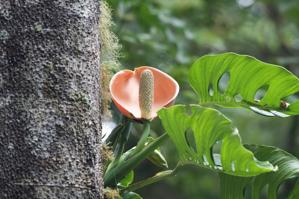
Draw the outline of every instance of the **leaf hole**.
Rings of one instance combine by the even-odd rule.
[[[278,198],[287,198],[287,197],[291,191],[292,190],[297,187],[295,186],[296,184],[297,178],[292,178],[294,179],[290,179],[282,182],[279,187],[277,193]]]
[[[263,86],[259,88],[256,92],[254,99],[255,101],[259,102],[265,95],[269,87],[269,85],[263,85]]]
[[[234,98],[235,102],[239,103],[242,102],[243,98],[241,95],[242,94],[238,94],[234,96]]]
[[[214,91],[213,86],[212,84],[209,84],[208,91],[210,96],[213,96],[214,95]]]
[[[194,152],[197,152],[195,140],[194,134],[192,129],[190,128],[188,128],[185,132],[185,138],[188,145],[191,149],[193,149]]]
[[[289,105],[295,103],[299,101],[299,92],[298,92],[294,94],[293,94],[282,99],[280,104],[280,108],[283,109],[287,109]]]
[[[215,141],[217,142],[213,145],[212,149],[211,153],[212,151],[213,157],[212,155],[213,159],[213,160],[216,166],[220,166],[222,165],[221,162],[220,154],[221,154],[222,141],[220,139],[219,141]]]
[[[294,103],[298,101],[299,99],[299,92],[296,93],[291,95],[284,98],[283,100],[291,104],[292,103]]]
[[[226,73],[223,73],[218,82],[218,88],[221,93],[223,93],[227,90],[229,82],[230,77],[230,73],[228,72],[224,72]]]

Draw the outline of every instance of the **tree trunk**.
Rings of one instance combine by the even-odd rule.
[[[0,4],[0,199],[22,199],[49,198],[54,199],[81,198],[101,198],[102,186],[99,149],[101,127],[99,85],[99,0],[2,0]]]

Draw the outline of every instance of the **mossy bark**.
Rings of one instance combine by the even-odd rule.
[[[100,148],[101,117],[100,112],[99,79],[100,70],[99,65],[99,0],[10,0],[1,2],[0,9],[0,199],[40,199],[49,198],[54,199],[81,198],[102,198],[101,192],[102,190]]]

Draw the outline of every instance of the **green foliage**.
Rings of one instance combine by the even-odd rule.
[[[221,196],[226,199],[241,199],[245,198],[244,193],[245,193],[245,189],[250,183],[252,190],[251,199],[259,199],[261,196],[261,192],[264,187],[268,185],[267,190],[267,198],[272,199],[276,199],[278,190],[280,185],[285,181],[295,178],[299,178],[299,160],[294,156],[280,149],[274,147],[264,146],[260,146],[250,145],[249,148],[253,151],[255,156],[259,159],[265,161],[270,161],[274,165],[278,165],[278,171],[260,175],[252,178],[237,177],[224,174],[220,174],[222,190],[221,191]],[[289,199],[298,197],[298,187],[295,186],[293,191],[290,195]]]
[[[132,68],[141,65],[149,65],[157,67],[171,74],[180,83],[181,91],[177,103],[193,103],[198,100],[187,82],[188,68],[198,56],[209,53],[217,53],[227,51],[232,51],[244,54],[249,54],[267,62],[279,64],[298,74],[299,59],[298,55],[299,49],[299,9],[297,0],[279,1],[262,0],[256,1],[228,0],[222,1],[208,0],[186,0],[182,1],[176,0],[171,1],[167,0],[108,0],[112,8],[115,24],[115,31],[118,36],[123,47],[120,59],[122,66]],[[290,133],[291,125],[296,127],[296,120],[289,118],[272,118],[259,116],[244,109],[221,109],[239,127],[244,143],[257,143],[280,146],[298,156],[298,137],[295,137],[297,131]],[[217,186],[217,180],[211,172],[204,172],[200,169],[191,167],[181,172],[188,175],[179,175],[166,182],[142,191],[145,196],[159,198],[160,189],[163,189],[164,198],[181,199],[179,198],[196,199],[219,198]],[[163,148],[171,168],[176,160],[175,149],[169,144]],[[140,177],[151,174],[153,169],[151,164],[146,164],[135,174]],[[158,121],[154,121],[156,132],[164,132]],[[276,110],[265,106],[261,108],[254,104],[261,110]],[[292,139],[294,144],[288,144]],[[172,188],[167,190],[164,186]],[[233,104],[239,107],[241,104]],[[246,108],[250,105],[245,103]],[[276,103],[275,108],[279,108]]]
[[[153,176],[141,181],[135,183],[131,185],[127,188],[126,187],[125,191],[134,191],[141,188],[146,186],[157,182],[166,178],[170,176],[172,176],[176,173],[176,169],[172,170],[165,170],[157,173]]]
[[[139,194],[132,192],[128,192],[124,194],[122,198],[123,199],[142,199],[142,198]]]
[[[277,148],[272,147],[260,146],[250,147],[254,154],[243,146],[237,130],[226,117],[216,110],[195,105],[188,106],[180,105],[170,107],[160,110],[158,115],[162,122],[164,128],[174,143],[180,155],[180,164],[194,164],[203,167],[209,168],[220,173],[221,181],[221,197],[227,199],[238,199],[245,198],[245,190],[248,184],[252,184],[252,198],[256,199],[260,198],[260,193],[267,184],[268,186],[268,197],[271,199],[277,199],[277,191],[282,182],[299,176],[299,160],[295,157]],[[249,108],[263,115],[272,116],[281,116],[294,115],[299,113],[298,107],[299,101],[291,102],[285,101],[287,97],[294,94],[299,91],[299,79],[291,73],[282,67],[262,62],[250,56],[239,55],[232,53],[226,53],[218,55],[210,55],[199,58],[192,66],[189,75],[189,80],[192,87],[200,98],[199,103],[202,105],[211,105],[215,104],[227,107],[242,107]],[[214,145],[221,140],[221,145],[220,154],[214,153],[213,150]],[[296,197],[297,192],[293,191],[289,198]],[[258,93],[260,89],[266,89],[262,95]],[[225,75],[228,74],[226,78],[225,82],[221,82]]]
[[[180,155],[180,164],[193,164],[212,169],[216,171],[238,176],[253,176],[276,170],[269,162],[263,162],[256,160],[251,152],[245,148],[243,146],[237,129],[232,126],[231,121],[219,112],[213,109],[201,107],[197,105],[191,105],[190,107],[181,105],[177,105],[169,108],[165,108],[159,111],[159,116],[166,131],[176,146]],[[222,142],[220,154],[213,153],[213,146],[218,141]],[[187,135],[191,133],[191,138]]]
[[[134,170],[130,171],[128,175],[127,175],[120,181],[119,186],[124,187],[128,187],[134,180],[134,171],[132,171]]]
[[[117,158],[111,163],[110,164],[105,172],[104,178],[104,182],[105,186],[113,186],[118,182],[119,182],[134,169],[138,166],[138,164],[148,157],[151,154],[164,142],[167,137],[165,134],[151,142],[147,144],[140,147],[136,147],[122,154],[119,158],[120,159]]]
[[[294,188],[293,189],[292,193],[290,194],[289,199],[295,199],[299,198],[299,180],[298,180]]]
[[[167,169],[168,168],[168,164],[165,157],[164,156],[161,152],[159,148],[155,150],[154,149],[153,153],[148,156],[147,159],[154,164],[154,165],[163,169]]]
[[[284,68],[276,65],[266,63],[249,56],[239,55],[232,53],[224,53],[224,54],[204,56],[200,58],[193,64],[189,73],[189,80],[192,87],[198,95],[200,104],[216,104],[231,107],[245,107],[250,108],[254,111],[267,116],[286,116],[299,114],[299,101],[293,102],[288,102],[286,98],[298,92],[299,90],[299,79]],[[220,81],[224,78],[223,82]]]

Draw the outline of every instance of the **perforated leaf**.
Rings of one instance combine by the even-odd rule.
[[[255,146],[251,145],[249,147],[256,157],[261,160],[269,160],[272,164],[278,166],[278,171],[264,174],[254,177],[238,177],[224,174],[220,174],[221,182],[221,194],[222,198],[229,199],[244,199],[245,188],[251,185],[252,189],[251,199],[260,199],[263,188],[268,185],[267,190],[267,199],[276,199],[278,190],[280,185],[285,181],[299,177],[299,160],[294,156],[280,149],[274,147],[266,146]],[[293,199],[298,198],[298,185],[294,187],[294,189],[289,195],[288,199]]]
[[[226,53],[222,54],[202,56],[192,66],[189,73],[189,81],[192,87],[198,95],[200,104],[215,104],[226,107],[244,107],[249,108],[254,111],[267,116],[278,116],[285,117],[289,115],[299,115],[299,101],[294,96],[299,90],[299,79],[294,75],[283,67],[263,62],[249,56],[232,53]]]
[[[299,180],[298,180],[289,197],[289,199],[298,199],[299,197]]]
[[[164,128],[175,145],[180,155],[181,164],[193,164],[211,169],[216,171],[239,176],[254,176],[263,173],[275,170],[275,168],[268,162],[262,162],[255,159],[253,153],[245,148],[243,146],[237,129],[233,127],[230,120],[216,110],[209,108],[204,108],[198,105],[185,106],[183,105],[177,105],[169,108],[163,108],[158,114],[162,122]],[[222,142],[220,154],[213,153],[212,149],[216,142]]]

